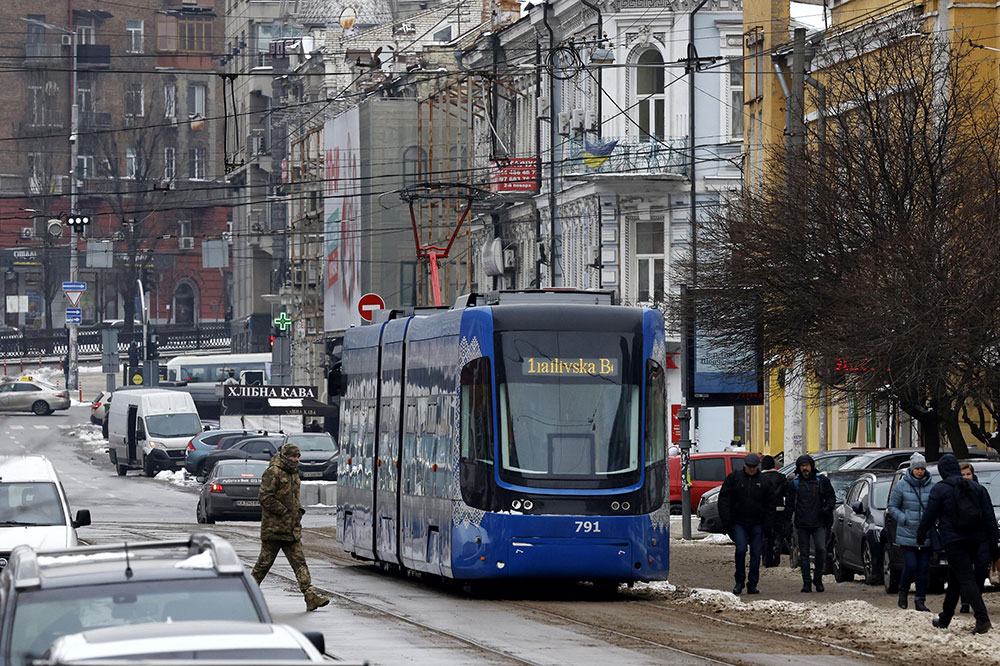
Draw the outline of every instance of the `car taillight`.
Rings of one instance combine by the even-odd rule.
[[[194,439],[192,438],[193,439],[189,440],[187,448],[190,450],[196,450],[194,445],[193,443]]]
[[[57,392],[55,397],[62,398],[68,398],[68,392]]]
[[[97,402],[93,404],[92,409],[94,409],[95,410],[100,408],[101,404],[101,402]]]
[[[223,493],[224,489],[221,484],[213,483],[210,487],[210,493]]]

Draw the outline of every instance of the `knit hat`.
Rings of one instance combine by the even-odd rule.
[[[281,453],[283,457],[290,458],[297,457],[301,455],[300,448],[296,444],[292,443],[286,443],[282,448]]]
[[[926,468],[926,460],[924,455],[918,452],[914,452],[910,458],[910,469],[922,468]]]

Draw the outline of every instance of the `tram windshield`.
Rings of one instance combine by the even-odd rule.
[[[500,454],[501,478],[511,483],[536,487],[561,488],[609,488],[626,486],[638,482],[640,468],[639,453],[640,392],[634,335],[605,332],[543,331],[502,331],[498,337],[502,357],[499,364]]]

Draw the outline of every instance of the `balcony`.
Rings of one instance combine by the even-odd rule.
[[[57,66],[57,59],[64,55],[62,47],[60,43],[51,43],[37,42],[24,44],[25,50],[25,63],[41,66]]]
[[[84,69],[103,69],[110,68],[110,45],[84,44],[79,44],[77,47],[77,57],[78,67]]]
[[[110,129],[111,125],[111,112],[89,111],[80,112],[79,120],[81,130],[85,131],[90,130],[95,130]]]
[[[666,180],[685,177],[687,172],[686,159],[687,141],[686,137],[669,137],[660,141],[650,140],[639,141],[636,136],[610,137],[606,136],[601,139],[602,145],[618,141],[605,161],[589,167],[585,162],[585,144],[583,140],[575,138],[569,141],[569,156],[565,163],[563,176],[589,180],[604,177],[623,177],[630,176],[646,180],[653,178],[659,180]]]

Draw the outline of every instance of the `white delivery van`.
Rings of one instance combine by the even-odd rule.
[[[0,456],[0,568],[5,567],[11,550],[17,545],[27,545],[36,549],[56,549],[73,548],[78,545],[76,528],[91,524],[91,518],[89,510],[82,510],[72,519],[65,493],[51,462],[42,455]]]
[[[146,476],[154,476],[158,471],[166,469],[173,470],[182,468],[185,458],[185,450],[192,437],[203,431],[203,426],[190,393],[161,389],[115,390],[109,411],[108,424],[109,457],[119,476],[124,476],[128,469],[141,469]]]

